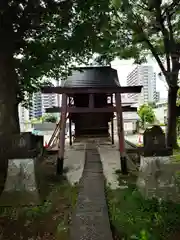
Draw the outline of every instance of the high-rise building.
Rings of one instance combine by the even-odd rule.
[[[29,114],[28,108],[27,110],[22,104],[19,104],[18,109],[19,116],[19,120],[20,128],[21,132],[23,132],[27,130],[26,128],[28,128]]]
[[[129,98],[136,102],[138,102],[140,105],[149,103],[150,102],[155,102],[156,98],[156,75],[153,70],[153,68],[152,66],[144,65],[138,65],[127,77],[127,85],[129,86],[142,85],[143,87],[141,93],[142,94],[133,94],[135,93],[129,94]]]
[[[42,116],[42,100],[41,96],[42,96],[41,92],[35,92],[34,94],[33,92],[32,99],[32,105],[30,109],[30,116],[31,120],[33,118],[38,118]]]
[[[156,91],[155,97],[155,101],[156,103],[160,101],[160,92]]]
[[[54,107],[52,106],[57,106],[58,99],[56,94],[41,94],[41,102],[42,106],[41,104],[42,110],[42,115],[46,113],[46,109],[49,108]]]
[[[30,119],[42,117],[41,116],[46,113],[46,109],[54,106],[58,106],[58,95],[56,94],[43,94],[40,92],[35,92],[37,93],[33,93],[32,98],[32,106],[31,106],[29,111]]]

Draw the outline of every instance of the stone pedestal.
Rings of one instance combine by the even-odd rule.
[[[3,206],[9,206],[30,205],[36,205],[40,204],[40,196],[37,182],[36,165],[36,158],[28,158],[24,159],[9,159],[8,162],[8,167],[6,181],[4,187],[4,189],[0,197],[0,205]]]
[[[166,156],[160,157],[161,156],[154,157],[147,157],[141,156],[140,170],[137,182],[137,186],[142,195],[146,198],[153,198],[153,197],[164,200],[169,200],[177,202],[180,202],[180,164],[175,164],[170,162],[170,156]]]

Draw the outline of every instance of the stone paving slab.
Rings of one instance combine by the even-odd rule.
[[[81,178],[84,166],[85,156],[85,144],[83,143],[76,143],[71,146],[71,147],[67,144],[66,143],[65,154],[64,168],[68,170],[66,174],[68,181],[72,184],[78,183],[80,178]]]
[[[99,153],[95,144],[88,143],[86,146],[85,159],[85,164],[82,177],[79,184],[79,192],[77,201],[77,205],[72,217],[72,224],[70,230],[70,240],[113,240],[111,232],[106,201],[104,189],[105,189],[105,185],[103,171]]]
[[[117,189],[119,188],[119,184],[118,177],[116,173],[117,170],[121,170],[120,156],[119,147],[119,140],[115,138],[114,145],[104,145],[103,143],[98,145],[98,149],[100,154],[103,168],[103,171],[108,185],[109,184],[110,184],[110,188],[113,189]],[[134,165],[132,163],[131,159],[128,159],[128,168],[131,169],[135,169]],[[126,141],[125,143],[125,149],[132,148]]]

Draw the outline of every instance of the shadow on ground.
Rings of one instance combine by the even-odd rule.
[[[46,186],[41,189],[41,194],[45,200],[43,201],[41,205],[33,207],[20,207],[22,208],[2,207],[0,209],[0,239],[7,240],[50,240],[56,240],[60,239],[67,240],[69,237],[69,225],[71,221],[71,214],[76,202],[77,194],[77,188],[70,185],[64,176],[60,178],[55,176],[55,165],[54,156],[46,156],[44,161],[40,162],[42,163],[41,171],[43,171],[43,176],[40,181],[39,186]]]

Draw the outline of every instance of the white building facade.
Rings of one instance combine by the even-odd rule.
[[[22,104],[19,104],[18,109],[19,117],[20,131],[23,132],[28,131],[31,127],[31,125],[29,123],[29,110],[22,106]]]
[[[42,94],[41,92],[37,92],[33,94],[32,101],[32,107],[30,109],[30,119],[37,118],[41,117],[42,116],[46,113],[46,109],[49,108],[56,106],[58,106],[58,98],[57,94]]]
[[[160,123],[165,124],[167,121],[167,110],[168,112],[167,105],[167,99],[162,99],[157,103],[156,104],[156,109],[155,107],[154,111],[156,118]]]
[[[129,94],[129,98],[130,98],[136,102],[138,102],[139,105],[146,104],[150,102],[156,102],[156,75],[153,70],[153,68],[152,66],[144,65],[138,65],[127,77],[127,85],[130,86],[141,85],[143,86],[142,90],[140,94],[133,94],[135,93]]]
[[[32,105],[29,110],[29,118],[31,119],[35,118],[39,118],[45,114],[47,108],[51,108],[55,106],[60,106],[61,102],[61,95],[59,94],[43,94],[40,92],[35,92],[37,93],[33,93],[32,98]],[[51,78],[52,84],[52,86],[59,86],[61,83],[61,81],[56,81],[52,79]]]

